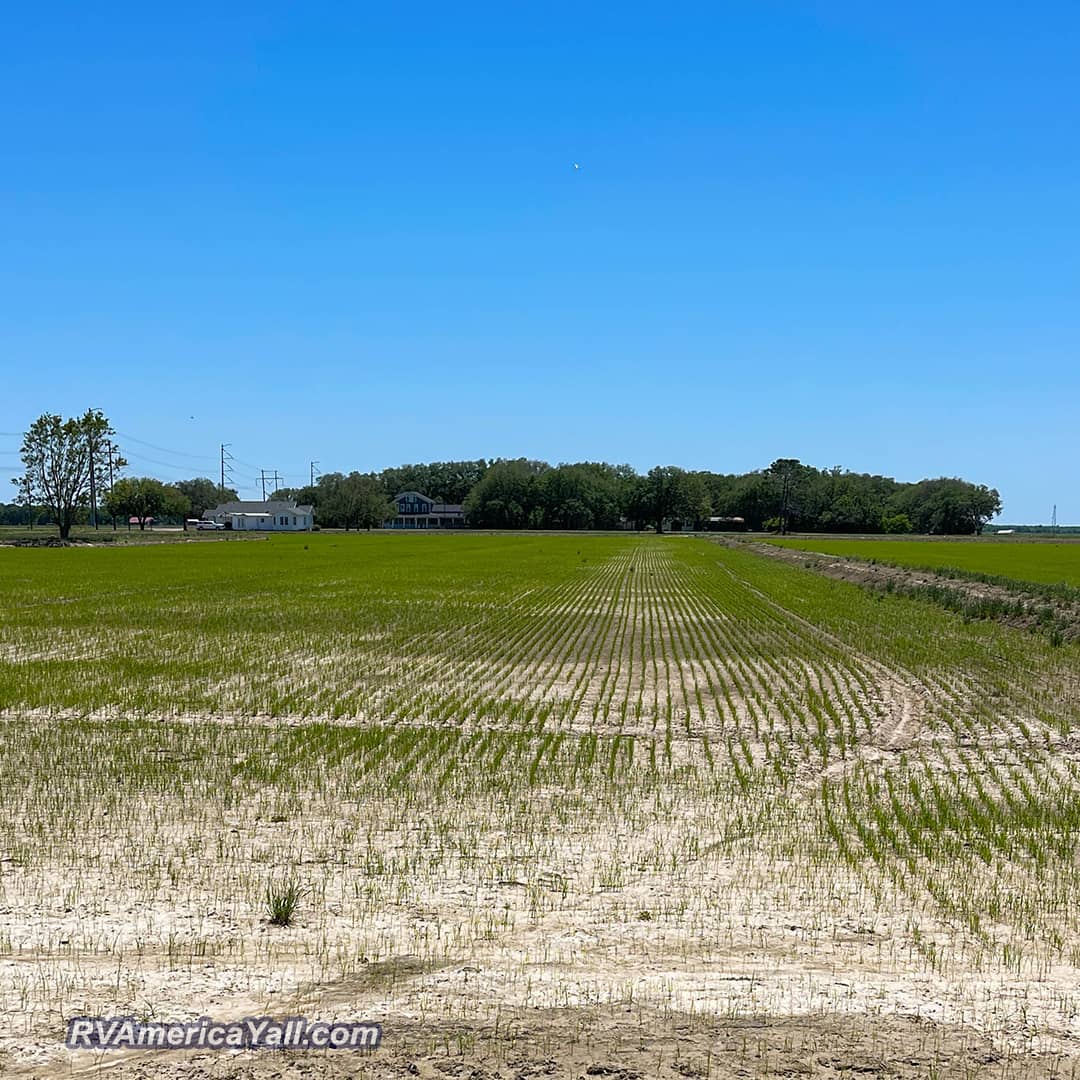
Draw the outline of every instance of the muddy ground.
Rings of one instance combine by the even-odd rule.
[[[1078,1060],[1054,1055],[1015,1056],[995,1049],[987,1039],[971,1031],[910,1017],[721,1019],[622,1008],[535,1010],[505,1015],[497,1030],[450,1023],[431,1025],[386,1016],[383,1046],[374,1051],[276,1052],[152,1052],[78,1056],[61,1075],[81,1077],[104,1076],[137,1080],[156,1078],[263,1080],[309,1077],[415,1077],[422,1080],[538,1080],[549,1076],[602,1080],[644,1080],[649,1077],[723,1080],[740,1077],[886,1077],[890,1078],[1069,1077],[1078,1073]],[[61,1074],[31,1068],[8,1071],[5,1075],[44,1078]]]

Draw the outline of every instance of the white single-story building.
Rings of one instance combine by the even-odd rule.
[[[265,502],[253,501],[234,501],[220,504],[213,510],[207,510],[203,515],[204,519],[218,522],[235,531],[310,531],[313,527],[313,507],[309,505],[297,505],[294,501],[278,500],[269,500]]]

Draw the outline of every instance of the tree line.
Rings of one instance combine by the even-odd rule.
[[[740,475],[658,466],[641,475],[630,465],[587,462],[554,465],[524,458],[405,465],[375,473],[325,474],[316,484],[280,493],[315,507],[317,523],[329,527],[374,527],[394,516],[393,495],[415,490],[441,503],[462,504],[469,526],[499,529],[614,529],[630,524],[639,528],[710,527],[789,532],[975,534],[1002,510],[998,491],[957,478],[927,479],[913,483],[836,468],[821,470],[792,459],[779,459],[765,468]]]
[[[318,526],[357,529],[377,527],[397,515],[393,497],[403,491],[417,491],[439,502],[462,505],[469,526],[498,529],[731,528],[784,532],[974,534],[1002,511],[998,491],[957,478],[926,479],[913,483],[835,468],[821,470],[786,457],[749,473],[731,474],[658,465],[641,475],[632,466],[595,462],[557,464],[521,458],[423,463],[370,472],[326,473],[314,485],[277,491],[275,497],[313,505]],[[21,452],[24,474],[13,479],[19,494],[15,503],[0,507],[0,522],[51,523],[67,538],[74,523],[111,524],[197,517],[222,502],[238,499],[237,493],[201,476],[167,485],[153,477],[128,477],[111,424],[99,410],[90,410],[81,417],[67,419],[45,413],[25,432]]]

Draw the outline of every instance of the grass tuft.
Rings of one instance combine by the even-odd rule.
[[[265,892],[265,902],[270,924],[285,927],[291,925],[303,891],[295,878],[290,880],[268,883]]]

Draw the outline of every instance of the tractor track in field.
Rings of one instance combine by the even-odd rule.
[[[122,1080],[193,1078],[200,1080],[290,1080],[303,1077],[350,1078],[360,1075],[393,1080],[542,1080],[547,1077],[576,1076],[594,1080],[698,1080],[758,1076],[796,1076],[828,1078],[853,1075],[911,1080],[933,1075],[945,1080],[1021,1068],[1024,1076],[1037,1080],[1063,1075],[1074,1060],[1055,1054],[1028,1055],[1018,1063],[973,1028],[910,1016],[864,1017],[741,1016],[722,1019],[686,1014],[663,1014],[639,1007],[633,1011],[601,1007],[510,1010],[500,1020],[468,1023],[458,1020],[420,1021],[404,1016],[387,1017],[382,1047],[370,1052],[289,1051],[285,1052],[132,1051],[54,1067],[15,1068],[9,1075],[20,1077],[110,1077]]]
[[[888,715],[876,728],[871,739],[861,746],[853,755],[829,764],[813,778],[815,782],[822,778],[837,779],[857,766],[910,750],[929,729],[928,719],[932,709],[930,703],[935,697],[935,689],[910,671],[891,668],[856,650],[851,649],[850,644],[812,621],[774,600],[729,567],[723,566],[724,571],[734,580],[783,617],[792,621],[808,634],[855,657],[873,675]]]

